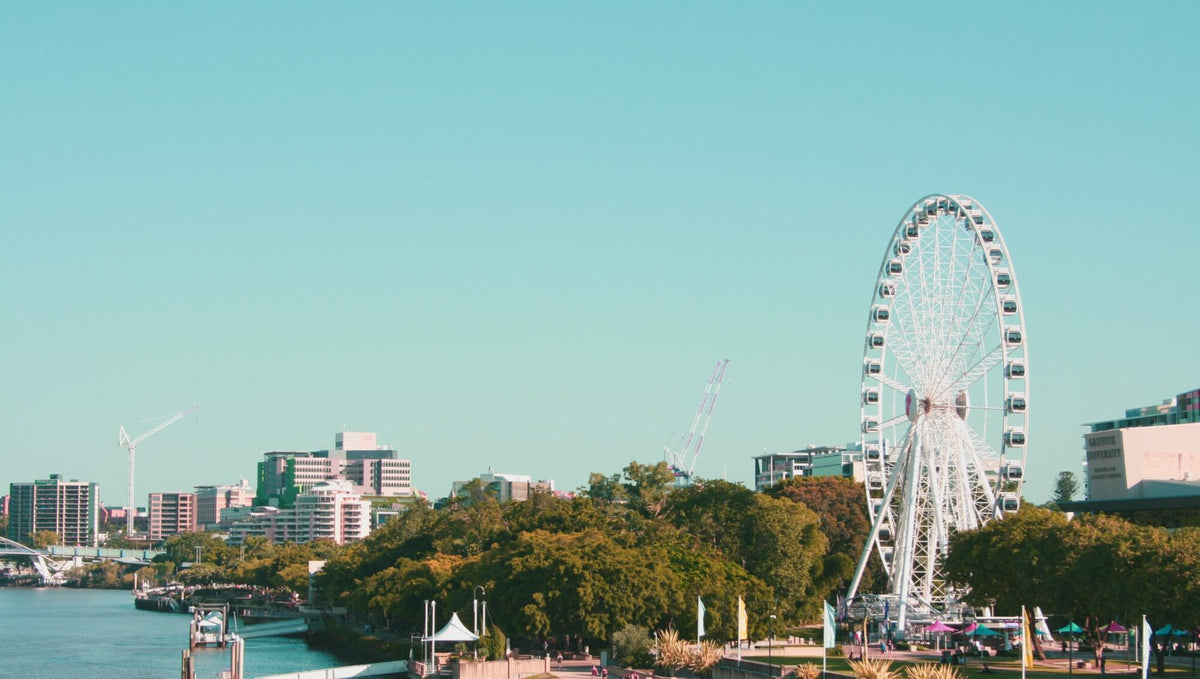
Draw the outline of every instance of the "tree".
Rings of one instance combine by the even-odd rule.
[[[35,549],[44,549],[50,546],[60,544],[61,538],[57,532],[46,530],[39,530],[30,535],[30,546]]]
[[[792,500],[808,507],[819,517],[819,526],[829,543],[824,558],[820,581],[817,585],[818,595],[827,600],[834,591],[844,590],[848,585],[861,554],[871,527],[866,505],[863,483],[840,477],[792,477],[768,489],[767,494]],[[882,564],[874,550],[860,586],[862,591],[872,591],[874,583],[883,581]]]
[[[1072,502],[1079,487],[1078,481],[1074,473],[1069,471],[1062,471],[1056,477],[1052,499],[1057,504]]]
[[[675,478],[666,461],[661,461],[652,465],[644,465],[632,460],[622,471],[626,480],[624,489],[632,507],[650,517],[657,517],[661,511]]]

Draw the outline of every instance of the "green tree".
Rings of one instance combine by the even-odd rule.
[[[47,547],[60,544],[61,538],[57,532],[46,530],[40,530],[33,533],[30,537],[30,546],[35,549],[44,549]]]
[[[650,517],[657,517],[662,511],[665,501],[675,479],[674,475],[665,461],[644,465],[632,460],[623,470],[625,480],[624,489],[630,505],[635,509]]]
[[[861,554],[871,527],[865,500],[865,490],[862,483],[840,477],[792,477],[767,490],[767,494],[801,503],[818,515],[820,531],[826,536],[828,543],[816,589],[820,599],[830,599],[835,591],[844,590],[848,585]],[[883,580],[882,562],[873,550],[860,587],[861,591],[870,591]]]
[[[1056,476],[1052,500],[1057,504],[1072,502],[1079,488],[1079,484],[1075,474],[1069,471],[1062,471]]]
[[[641,625],[627,624],[614,632],[612,638],[613,656],[621,664],[627,667],[649,667],[652,661],[650,651],[653,641],[647,628]]]
[[[504,658],[507,644],[507,639],[504,633],[494,624],[490,624],[481,636],[479,640],[479,651],[484,654],[484,658],[490,660],[498,660]]]
[[[511,621],[513,628],[533,637],[568,635],[590,641],[605,641],[613,631],[629,624],[661,621],[667,614],[675,581],[667,562],[667,555],[661,547],[624,545],[599,531],[591,530],[578,533],[552,533],[540,530],[522,534],[509,544],[485,553],[478,559],[467,563],[457,578],[457,591],[469,601],[469,584],[481,584],[487,588],[489,608],[499,620]]]

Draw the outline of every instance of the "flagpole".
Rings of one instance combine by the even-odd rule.
[[[1022,662],[1021,665],[1022,669],[1021,674],[1022,679],[1026,679],[1027,668],[1026,667],[1030,640],[1028,626],[1024,604],[1021,608],[1022,641],[1021,658]]]

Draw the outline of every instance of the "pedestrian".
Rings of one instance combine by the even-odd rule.
[[[879,644],[880,648],[881,655],[887,655],[888,651],[888,648],[886,640],[880,640]]]
[[[599,676],[599,670],[597,666],[595,665],[594,664],[591,668],[591,677],[595,678]]]
[[[607,667],[608,666],[605,666],[601,668],[601,679],[608,679],[608,675],[609,673]]]
[[[559,668],[561,668],[563,663],[563,656],[561,652],[561,651],[557,654],[556,658],[557,664]]]

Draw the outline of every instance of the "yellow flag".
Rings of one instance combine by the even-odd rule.
[[[1028,669],[1033,669],[1033,643],[1034,639],[1033,635],[1034,631],[1024,607],[1022,607],[1022,667]]]
[[[743,599],[740,595],[738,598],[737,617],[737,641],[748,640],[748,619]]]

